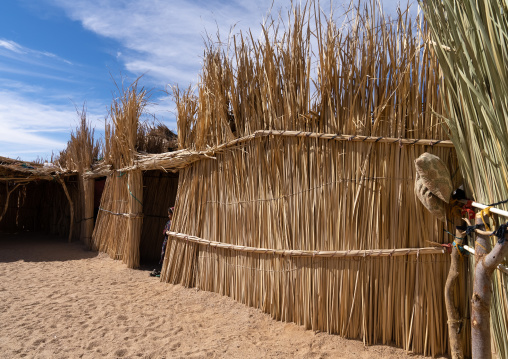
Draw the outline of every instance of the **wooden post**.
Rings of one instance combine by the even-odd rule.
[[[454,298],[458,291],[458,285],[460,270],[464,265],[463,260],[463,256],[459,251],[457,245],[462,245],[463,240],[457,238],[461,238],[462,233],[457,228],[455,241],[456,245],[452,247],[451,260],[450,268],[445,286],[445,304],[447,312],[450,348],[452,359],[464,359],[463,346],[463,342],[461,332],[464,323],[463,322],[462,316],[455,304]],[[461,219],[455,219],[455,225],[460,225]]]
[[[69,203],[70,209],[70,226],[68,238],[68,239],[69,244],[72,240],[72,236],[74,221],[74,207],[73,202],[67,189],[64,179],[58,177],[58,179],[62,186]]]
[[[481,358],[486,359],[492,358],[490,324],[490,309],[492,293],[492,287],[491,278],[493,273],[496,268],[508,254],[508,245],[506,240],[502,243],[497,243],[491,251],[491,247],[488,235],[477,234],[475,246],[475,270],[471,310],[472,310],[471,324],[472,330],[472,355],[473,359]],[[475,223],[483,225],[481,218],[478,214]]]
[[[3,218],[3,217],[7,211],[9,204],[9,200],[11,193],[15,191],[20,185],[21,184],[17,184],[13,189],[9,190],[8,188],[8,184],[6,182],[6,200],[4,208],[1,215],[0,216],[0,222]]]
[[[127,244],[130,249],[128,257],[124,260],[129,268],[135,268],[139,267],[140,259],[140,253],[139,249],[142,229],[142,216],[143,208],[142,204],[143,198],[143,181],[142,172],[138,170],[133,170],[128,173],[128,180],[127,178],[129,197],[129,209],[130,215],[128,223],[127,237],[128,244]]]
[[[86,246],[89,247],[91,246],[91,240],[94,227],[94,189],[95,179],[85,179],[80,174],[79,178],[80,188],[82,200],[82,209],[81,230],[81,239]]]

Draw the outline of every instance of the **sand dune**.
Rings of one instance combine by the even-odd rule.
[[[277,322],[263,313],[216,294],[167,284],[149,276],[148,271],[127,269],[120,261],[115,261],[103,254],[87,251],[81,243],[66,243],[60,239],[41,235],[0,233],[0,353],[2,358],[160,358],[250,358],[273,357],[322,358],[421,358],[415,355],[406,355],[402,349],[382,346],[364,347],[360,341],[346,340],[337,336],[308,331],[294,324]]]

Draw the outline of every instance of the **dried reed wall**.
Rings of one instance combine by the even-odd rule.
[[[18,188],[11,195],[9,201],[9,205],[5,216],[0,223],[0,230],[9,231],[34,231],[47,233],[64,237],[68,235],[70,223],[70,212],[69,203],[60,183],[57,181],[32,181],[25,185]],[[72,177],[65,180],[67,188],[72,200],[76,203],[79,197],[78,186],[76,177]],[[73,232],[73,239],[79,239],[80,224],[75,217]],[[5,187],[0,185],[0,202],[3,206],[5,202]]]
[[[125,215],[129,213],[128,202],[130,195],[127,185],[127,174],[116,172],[107,177],[105,186],[101,200],[101,204],[94,231],[92,245],[95,250],[108,253],[112,258],[120,259],[127,263],[126,257],[137,255],[140,263],[151,263],[159,260],[161,252],[163,238],[162,231],[167,220],[167,212],[169,207],[174,205],[178,183],[178,175],[157,171],[146,171],[143,176],[143,222],[138,254],[133,253],[129,245],[129,236],[127,232],[127,221],[134,219]]]
[[[272,137],[257,139],[241,148],[219,156],[214,160],[201,161],[182,171],[174,224],[172,230],[214,241],[262,248],[314,250],[336,250],[414,248],[429,247],[428,241],[446,242],[448,238],[443,238],[443,225],[423,209],[414,193],[414,160],[426,150],[446,159],[451,170],[457,167],[453,149],[423,147],[326,141],[317,139]],[[275,319],[294,322],[309,328],[364,340],[368,344],[394,344],[416,352],[436,355],[447,351],[448,340],[443,291],[449,264],[448,255],[429,255],[386,258],[295,258],[266,254],[254,254],[187,243],[174,239],[169,250],[170,260],[165,262],[163,280],[220,293],[271,314]],[[367,168],[364,176],[357,169],[361,167]]]
[[[325,20],[317,4],[311,1],[307,6],[293,8],[286,23],[268,21],[262,39],[240,35],[230,37],[227,50],[211,42],[205,54],[198,90],[174,91],[178,114],[178,139],[180,148],[203,150],[264,130],[308,131],[317,133],[414,139],[415,145],[326,140],[317,138],[273,136],[254,139],[208,160],[201,160],[182,170],[172,231],[219,242],[272,249],[341,250],[415,248],[429,247],[429,242],[448,243],[451,239],[443,234],[443,225],[420,205],[414,192],[414,160],[425,151],[436,154],[447,163],[452,174],[458,173],[454,149],[417,144],[419,139],[447,140],[447,133],[440,116],[443,108],[439,93],[439,68],[434,55],[426,43],[425,25],[412,23],[403,11],[394,19],[386,19],[378,13],[374,2],[360,5],[361,9],[350,11],[342,27],[337,26],[332,15]],[[220,249],[175,238],[168,247],[161,280],[217,292],[263,310],[280,320],[296,322],[310,328],[361,339],[366,343],[391,343],[418,353],[436,356],[449,350],[443,290],[449,266],[447,254],[376,258],[302,258]],[[465,295],[456,302],[466,312],[467,300]],[[455,175],[455,185],[461,182],[460,175]],[[467,291],[464,270],[463,293]],[[467,321],[463,333],[469,333]]]
[[[138,79],[127,88],[119,88],[120,95],[113,99],[110,112],[111,122],[106,124],[105,133],[104,160],[102,165],[108,168],[109,173],[101,200],[101,206],[92,238],[92,248],[108,253],[112,258],[121,259],[131,268],[139,267],[141,260],[150,262],[159,258],[162,245],[162,233],[169,205],[174,203],[177,181],[173,175],[164,176],[155,171],[144,174],[140,168],[136,166],[138,156],[142,153],[161,153],[173,148],[176,143],[176,136],[165,125],[144,123],[141,119],[150,94],[143,88],[138,89]]]
[[[127,250],[125,246],[127,233],[127,221],[131,219],[121,214],[129,213],[127,197],[129,194],[127,188],[127,180],[126,176],[113,173],[107,177],[104,189],[100,203],[100,209],[96,221],[92,237],[92,249],[107,253],[114,259],[123,259]]]
[[[71,137],[67,144],[66,149],[60,152],[57,162],[62,167],[71,170],[76,170],[79,174],[78,179],[79,197],[73,201],[73,207],[75,215],[75,220],[80,224],[79,231],[80,239],[89,247],[94,226],[94,179],[84,178],[82,175],[91,168],[92,164],[101,156],[102,150],[102,141],[94,139],[94,134],[95,130],[91,128],[90,123],[87,122],[86,108],[84,105],[80,114],[80,122],[75,131],[71,132]]]

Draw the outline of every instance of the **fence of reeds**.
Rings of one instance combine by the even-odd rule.
[[[264,130],[274,130],[264,137],[253,136],[214,155],[213,159],[202,159],[180,171],[180,180],[172,231],[182,234],[174,237],[168,247],[162,273],[162,280],[217,292],[264,311],[279,320],[295,322],[309,328],[363,340],[367,344],[393,344],[418,353],[437,355],[448,351],[447,323],[443,292],[449,265],[449,256],[445,254],[427,254],[416,250],[403,256],[302,256],[280,254],[280,250],[334,251],[415,249],[429,247],[429,242],[447,243],[449,238],[443,236],[443,228],[452,229],[430,215],[419,202],[414,192],[415,159],[425,151],[435,154],[446,162],[457,186],[461,180],[454,150],[449,145],[441,146],[448,137],[439,117],[442,107],[438,89],[438,67],[435,56],[425,42],[425,29],[412,23],[406,11],[391,19],[383,17],[372,2],[349,11],[345,25],[340,29],[333,16],[325,17],[315,2],[303,7],[292,7],[287,24],[274,21],[265,27],[262,38],[257,41],[252,34],[231,36],[229,49],[211,43],[206,50],[200,82],[195,93],[192,89],[174,91],[178,112],[178,140],[180,149],[207,150]],[[225,246],[215,246],[211,242],[266,249],[263,253]],[[468,305],[465,295],[456,302],[462,309]],[[190,241],[186,236],[200,237],[205,241]]]
[[[508,107],[508,51],[506,44],[508,26],[506,3],[497,1],[467,1],[445,0],[441,1],[424,1],[422,5],[432,33],[433,46],[442,66],[444,92],[441,94],[447,101],[449,114],[445,118],[450,131],[450,137],[455,146],[467,193],[476,201],[485,204],[494,203],[508,199],[508,123],[507,119]],[[492,274],[491,330],[493,334],[494,347],[500,358],[508,358],[508,276],[499,270]],[[493,235],[483,247],[494,247],[498,240]],[[500,203],[496,206],[504,210],[508,209],[507,203]],[[496,221],[499,225],[507,220],[500,216]],[[483,250],[475,239],[477,253]],[[475,264],[472,256],[468,259],[473,269]],[[489,220],[489,227],[495,227],[494,222]],[[508,263],[505,257],[504,264]]]

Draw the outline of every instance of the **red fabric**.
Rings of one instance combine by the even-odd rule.
[[[466,217],[471,220],[475,218],[475,213],[472,207],[472,201],[468,201],[463,207],[461,212],[462,216]]]

